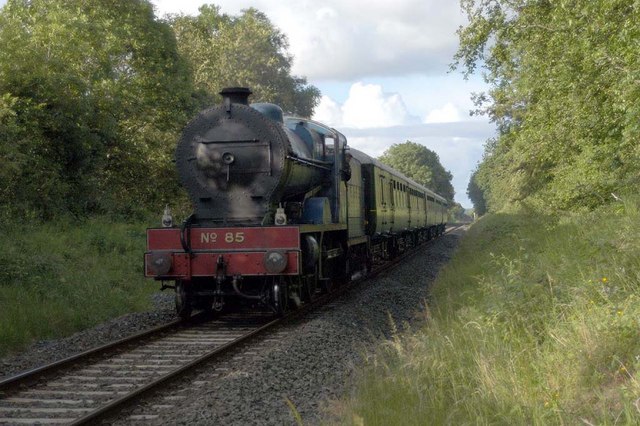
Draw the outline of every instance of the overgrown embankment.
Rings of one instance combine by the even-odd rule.
[[[355,392],[346,402],[345,421],[365,425],[410,424],[637,424],[640,420],[640,289],[640,199],[601,208],[596,212],[549,217],[525,212],[494,214],[483,218],[473,225],[454,258],[436,280],[425,326],[409,334],[398,335],[383,345],[362,374]]]
[[[125,313],[150,308],[150,295],[157,287],[143,277],[142,258],[145,248],[145,226],[141,224],[124,224],[105,219],[92,219],[80,223],[61,220],[45,224],[3,226],[0,242],[0,347],[0,355],[23,348],[34,340],[63,336]]]

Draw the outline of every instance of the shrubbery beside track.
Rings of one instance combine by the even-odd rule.
[[[430,424],[535,424],[566,423],[605,424],[617,422],[634,424],[640,421],[640,410],[636,404],[640,395],[640,306],[638,302],[640,295],[640,199],[623,197],[624,201],[587,213],[544,216],[522,210],[485,216],[473,225],[453,259],[440,275],[434,287],[424,326],[410,333],[397,335],[381,346],[370,365],[363,371],[354,397],[346,402],[345,418],[356,424],[419,424],[427,419]]]
[[[150,294],[157,289],[144,279],[141,268],[145,244],[145,223],[127,224],[103,218],[96,218],[82,222],[59,220],[44,224],[18,225],[5,225],[0,228],[3,237],[0,241],[0,316],[0,356],[21,349],[35,340],[48,339],[63,336],[126,313],[150,308]]]

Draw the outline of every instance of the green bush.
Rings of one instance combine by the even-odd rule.
[[[25,225],[4,225],[2,231],[4,237],[0,243],[0,310],[0,354],[21,349],[35,340],[63,336],[125,313],[150,308],[150,294],[158,287],[143,277],[142,260],[146,242],[144,225],[120,223],[98,218],[81,222],[62,220],[45,224]]]

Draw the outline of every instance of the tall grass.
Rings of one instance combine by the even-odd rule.
[[[425,324],[411,333],[396,336],[382,346],[362,372],[355,392],[344,402],[344,423],[375,425],[403,424],[640,424],[640,228],[639,199],[633,199],[594,212],[553,217],[523,211],[486,216],[472,226],[453,259],[436,280],[430,305],[425,311]]]
[[[1,230],[0,249],[0,356],[23,348],[34,340],[52,338],[65,335],[127,312],[148,309],[150,305],[150,295],[157,287],[143,278],[142,261],[145,248],[145,225],[116,223],[106,219],[93,219],[80,223],[65,221],[32,225],[3,225]]]

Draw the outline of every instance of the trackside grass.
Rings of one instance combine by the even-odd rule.
[[[60,221],[52,223],[33,225],[4,225],[1,230],[0,253],[0,356],[21,349],[33,341],[63,336],[125,313],[150,308],[150,294],[158,287],[143,278],[142,264],[145,247],[145,225],[117,223],[104,219],[92,219],[81,223]]]
[[[355,392],[346,399],[339,410],[343,423],[360,425],[489,424],[519,425],[566,424],[576,425],[639,424],[640,418],[640,199],[633,199],[594,212],[553,217],[524,212],[504,213],[484,217],[474,224],[462,242],[455,256],[436,280],[423,327],[399,334],[383,344],[360,374]]]

